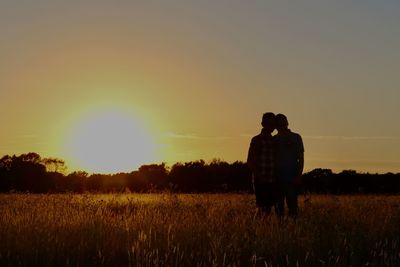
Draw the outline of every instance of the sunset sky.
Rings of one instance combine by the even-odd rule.
[[[0,155],[36,152],[46,157],[51,156],[65,159],[70,171],[80,169],[92,171],[125,171],[124,166],[132,166],[132,170],[142,163],[184,161],[219,158],[228,161],[245,160],[251,137],[259,133],[261,116],[266,111],[287,114],[291,130],[302,134],[305,147],[305,170],[321,167],[340,171],[344,169],[373,172],[400,172],[400,0],[318,1],[164,1],[74,1],[27,1],[2,0],[0,4]],[[126,165],[114,165],[107,169],[96,168],[81,158],[105,155],[94,164],[108,163],[106,156],[110,149],[124,157]],[[112,127],[117,133],[108,133]]]

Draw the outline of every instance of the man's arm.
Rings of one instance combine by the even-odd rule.
[[[297,168],[297,175],[294,180],[293,182],[298,185],[301,184],[302,181],[301,178],[303,172],[304,164],[304,153],[300,153],[298,157]]]
[[[301,176],[303,172],[304,168],[304,152],[299,155],[298,164],[298,176]]]
[[[298,162],[297,169],[297,176],[295,179],[295,184],[300,184],[301,182],[301,178],[304,168],[304,147],[301,136],[299,134],[298,137],[298,155],[297,164]]]
[[[248,165],[251,171],[254,171],[255,163],[254,158],[255,150],[254,152],[255,148],[254,139],[252,139],[250,145],[248,153],[247,161],[247,165]]]

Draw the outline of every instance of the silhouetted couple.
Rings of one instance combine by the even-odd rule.
[[[302,139],[300,135],[291,131],[288,127],[288,121],[285,115],[268,112],[263,115],[261,126],[263,127],[260,134],[252,138],[248,154],[248,158],[247,162],[253,174],[253,182],[258,210],[267,216],[271,213],[272,207],[275,207],[275,211],[282,220],[285,212],[285,200],[288,207],[289,216],[295,218],[298,214],[298,194],[304,162],[304,149]],[[272,133],[275,129],[279,132],[273,137]]]

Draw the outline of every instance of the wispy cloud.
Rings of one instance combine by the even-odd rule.
[[[383,164],[381,163],[390,164],[400,164],[400,159],[383,159],[369,158],[365,158],[345,159],[341,159],[328,157],[314,156],[308,156],[307,159],[309,161],[325,162],[344,163],[376,163]]]
[[[255,136],[254,132],[253,134],[247,133],[242,133],[238,135],[240,136],[238,137],[245,138],[251,138]]]
[[[168,138],[178,139],[199,140],[223,140],[241,138],[252,138],[255,134],[245,133],[241,133],[236,136],[211,136],[201,135],[194,133],[179,133],[169,132],[163,135]],[[304,135],[303,138],[306,139],[329,140],[400,140],[400,136],[337,136],[331,135],[333,136],[327,135]]]
[[[311,139],[332,140],[400,140],[400,136],[345,136],[315,135],[303,135],[301,136],[305,139]],[[250,138],[254,136],[254,134],[244,133],[243,133],[239,135],[239,137]]]
[[[230,136],[210,136],[200,135],[193,133],[185,134],[169,132],[165,134],[165,137],[169,138],[178,139],[198,140],[223,140],[235,138],[236,137]]]
[[[181,134],[170,132],[165,134],[165,137],[177,139],[202,139],[201,137],[195,134]]]
[[[38,138],[38,136],[34,134],[19,134],[21,135],[16,135],[15,138],[18,139],[34,139]]]
[[[333,140],[400,140],[400,137],[392,136],[333,136],[313,135],[305,135],[307,136],[303,136],[303,138],[308,139],[314,139]]]

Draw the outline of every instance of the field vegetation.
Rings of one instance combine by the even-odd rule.
[[[41,195],[23,194],[0,194],[0,266],[400,266],[400,196],[348,196],[314,195],[301,198],[301,213],[297,221],[288,219],[281,223],[275,217],[265,218],[255,215],[254,195],[242,194],[162,194],[45,194]]]

